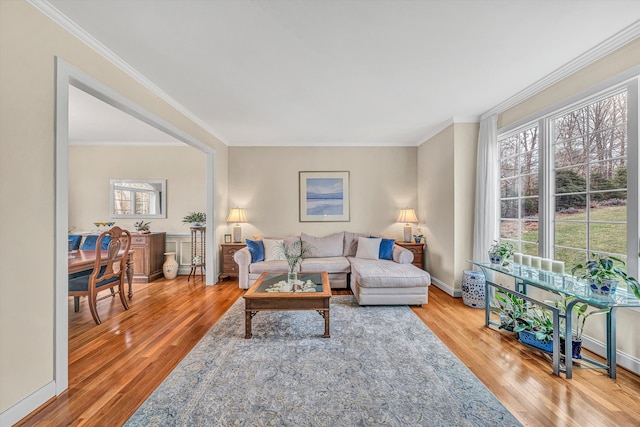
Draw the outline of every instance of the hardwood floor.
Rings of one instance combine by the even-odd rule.
[[[134,285],[135,295],[129,311],[124,311],[117,298],[107,298],[97,304],[103,323],[96,327],[83,300],[80,313],[73,313],[73,300],[69,299],[69,389],[21,421],[18,426],[117,426],[123,424],[210,328],[245,291],[238,288],[237,281],[228,281],[206,288],[201,281],[188,282],[185,275],[173,280],[161,279],[152,283]],[[572,380],[553,376],[549,361],[523,347],[506,334],[483,326],[483,311],[466,307],[460,298],[453,298],[431,285],[428,305],[412,309],[450,349],[498,398],[524,425],[535,426],[636,426],[640,424],[640,377],[619,367],[617,380],[610,380],[602,370],[576,369]],[[350,291],[333,291],[337,294],[348,294]]]

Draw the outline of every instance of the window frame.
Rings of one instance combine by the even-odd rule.
[[[589,89],[508,126],[498,129],[496,137],[499,141],[537,125],[539,142],[538,147],[539,166],[538,189],[539,205],[538,256],[554,258],[555,199],[553,121],[563,115],[604,98],[626,91],[627,95],[627,233],[626,251],[627,259],[627,272],[637,278],[640,267],[640,184],[639,179],[640,151],[638,142],[640,115],[639,106],[640,102],[639,85],[640,76],[636,75],[631,78],[622,75],[617,82],[615,78]],[[498,203],[503,198],[499,191]]]

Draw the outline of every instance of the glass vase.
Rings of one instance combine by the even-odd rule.
[[[287,278],[288,283],[293,285],[297,280],[297,272],[289,272]]]

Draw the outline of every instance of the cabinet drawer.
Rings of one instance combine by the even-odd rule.
[[[238,265],[234,263],[231,264],[225,263],[223,265],[223,272],[226,273],[237,273],[238,271]]]
[[[225,254],[223,257],[223,263],[226,264],[231,264],[235,265],[236,264],[234,259],[233,256],[234,255],[229,255]]]
[[[146,245],[148,240],[148,236],[143,236],[135,235],[133,236],[132,237],[132,245]]]

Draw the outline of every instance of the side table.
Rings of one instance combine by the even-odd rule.
[[[222,266],[221,271],[219,275],[219,280],[225,278],[238,277],[238,266],[233,258],[235,253],[248,245],[244,243],[225,243],[221,245],[221,252]]]
[[[411,251],[414,255],[414,259],[412,264],[419,268],[424,270],[424,244],[422,243],[396,241],[396,244]]]

